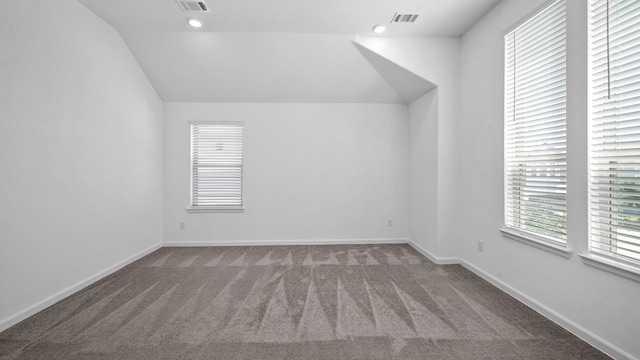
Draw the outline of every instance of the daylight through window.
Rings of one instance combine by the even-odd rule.
[[[193,122],[191,126],[191,191],[190,208],[194,210],[240,210],[243,206],[242,188],[243,170],[243,123],[231,123]]]
[[[639,265],[640,259],[640,0],[590,0],[591,87],[590,160],[590,252],[616,260]]]
[[[537,239],[563,245],[566,241],[566,58],[565,1],[561,0],[553,3],[537,13],[505,36],[505,223],[508,228],[515,229]]]

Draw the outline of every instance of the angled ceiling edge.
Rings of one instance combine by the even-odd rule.
[[[418,75],[402,66],[394,62],[365,46],[357,42],[357,40],[352,40],[355,46],[363,56],[388,84],[392,88],[396,91],[405,104],[409,104],[423,95],[437,86],[423,77]]]

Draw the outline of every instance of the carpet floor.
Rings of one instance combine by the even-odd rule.
[[[435,265],[408,245],[337,245],[319,246],[162,248],[33,316],[0,334],[0,359],[262,359],[266,360],[307,359],[367,359],[609,359],[605,355],[459,265]]]

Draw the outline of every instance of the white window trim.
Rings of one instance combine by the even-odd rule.
[[[195,207],[188,206],[185,210],[189,213],[241,213],[245,211],[244,207],[242,208],[227,208],[229,209],[210,207],[199,207],[195,208]]]
[[[536,8],[531,11],[526,15],[518,21],[514,23],[503,31],[502,35],[505,36],[521,26],[530,20],[543,10],[550,6],[559,0],[548,0]]]
[[[579,254],[585,264],[604,271],[638,282],[640,282],[640,270],[637,266],[624,264],[619,260],[614,260],[601,256],[599,256],[593,253],[587,253],[583,254]]]
[[[500,229],[503,237],[518,241],[555,254],[567,258],[571,257],[572,251],[568,245],[568,239],[557,239],[540,234],[536,234],[517,228],[511,227],[506,224],[506,207],[504,207],[505,225]],[[561,0],[549,0],[531,12],[526,16],[503,32],[503,36],[507,36],[532,19],[540,13]],[[505,201],[508,195],[507,183],[503,184]],[[505,167],[506,165],[506,152],[505,154]],[[503,104],[504,109],[507,104]]]
[[[589,178],[588,183],[588,222],[589,236],[587,242],[588,251],[585,254],[579,254],[585,264],[627,278],[640,282],[640,264],[636,262],[628,261],[626,259],[613,256],[608,256],[605,252],[594,250],[594,243],[598,242],[592,231],[595,215],[597,212],[592,206],[593,200],[602,190],[593,190],[592,173],[594,166],[593,162],[594,158],[593,152],[594,140],[594,122],[598,118],[594,116],[594,104],[598,104],[594,99],[594,76],[598,76],[593,70],[594,64],[592,63],[594,55],[593,35],[593,26],[591,18],[591,12],[592,0],[587,3],[589,8],[588,15],[589,19],[588,30],[588,48],[589,54],[588,59],[589,69],[588,73],[589,85],[588,91],[589,103],[588,119],[589,121],[588,140],[589,144],[588,159]],[[607,29],[607,34],[606,43],[609,44],[609,35]],[[607,9],[606,22],[608,22],[609,10]],[[609,55],[607,49],[607,64],[609,64]],[[610,89],[612,89],[611,82],[609,82]],[[608,75],[615,78],[615,75]]]
[[[503,237],[518,241],[523,243],[565,258],[570,258],[572,254],[572,250],[564,243],[560,243],[550,238],[516,229],[505,226],[499,230],[502,233]]]
[[[242,196],[243,198],[242,203],[242,207],[230,207],[226,208],[220,207],[206,207],[200,206],[196,207],[192,206],[190,202],[187,205],[185,209],[187,213],[243,213],[245,209],[244,206],[244,163],[243,166],[243,176],[242,174],[243,181]],[[189,131],[188,134],[189,151],[191,157],[191,126],[194,125],[208,124],[235,125],[242,125],[244,129],[244,121],[224,121],[202,120],[188,120]],[[190,199],[192,192],[192,179],[190,174],[189,177],[189,186],[188,190]],[[188,171],[191,175],[192,167],[192,162],[190,158]]]

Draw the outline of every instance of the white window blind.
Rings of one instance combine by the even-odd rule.
[[[640,265],[640,0],[590,0],[591,95],[590,180],[590,252],[620,261]]]
[[[242,209],[243,205],[242,194],[243,160],[243,128],[242,123],[221,123],[201,122],[203,123],[191,123],[191,209],[233,210]]]
[[[565,1],[561,0],[553,3],[538,12],[505,36],[505,226],[524,232],[538,239],[564,245],[566,241],[566,58]]]

